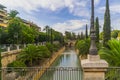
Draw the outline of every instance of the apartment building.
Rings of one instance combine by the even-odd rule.
[[[6,9],[5,11],[6,7],[0,4],[0,27],[7,27],[7,11]]]
[[[40,27],[34,23],[26,20],[22,19],[23,23],[24,23],[29,26],[32,27],[34,27],[36,30],[41,31],[41,27]]]

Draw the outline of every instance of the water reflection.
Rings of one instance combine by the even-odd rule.
[[[54,69],[47,70],[41,78],[40,80],[82,80],[81,77],[82,72],[80,68],[64,68],[66,69],[62,68],[56,68],[58,69],[52,68]],[[53,64],[52,67],[80,67],[80,63],[78,58],[74,50],[74,49],[69,49],[64,52],[63,53]]]

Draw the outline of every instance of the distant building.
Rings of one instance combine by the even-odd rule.
[[[22,19],[23,23],[24,23],[29,26],[32,27],[33,27],[39,31],[41,31],[41,27],[40,27],[32,22]]]
[[[0,4],[0,27],[7,27],[7,10],[5,10],[6,7]]]

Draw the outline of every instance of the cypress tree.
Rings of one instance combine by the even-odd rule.
[[[81,33],[81,40],[85,39],[84,38],[84,35],[82,31]]]
[[[78,33],[77,38],[79,41],[81,37],[79,33]]]
[[[88,37],[88,28],[86,23],[86,31],[85,34],[87,40]]]
[[[99,18],[97,16],[96,19],[95,27],[96,33],[96,43],[99,43]]]
[[[110,1],[106,0],[106,9],[104,17],[104,21],[103,32],[103,46],[104,46],[108,45],[106,44],[111,38],[111,27],[110,14],[109,6],[109,2]]]

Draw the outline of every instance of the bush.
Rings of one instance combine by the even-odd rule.
[[[13,61],[13,62],[8,64],[7,67],[26,67],[25,63],[21,61]]]
[[[38,55],[37,47],[34,45],[28,45],[27,47],[23,49],[19,55],[17,56],[18,60],[19,60],[27,64],[28,65],[32,66],[33,62],[34,64],[34,59],[35,61],[38,56],[37,53]]]
[[[109,64],[111,66],[115,67],[119,67],[120,65],[120,41],[116,40],[110,40],[108,43],[108,48],[103,47],[103,48],[99,50],[99,55],[100,53],[101,58],[105,59]]]
[[[38,49],[38,54],[36,55],[40,56],[39,55],[43,58],[48,58],[49,57],[51,53],[46,46],[39,46],[37,47]]]
[[[54,46],[50,43],[46,43],[46,46],[51,53],[54,51]]]
[[[62,46],[63,45],[59,43],[57,44],[53,44],[54,48],[54,51],[58,51]]]
[[[90,40],[88,39],[86,40],[81,40],[76,43],[76,47],[79,51],[79,55],[82,56],[86,56],[89,52],[90,44]]]
[[[102,59],[104,59],[108,62],[110,67],[119,67],[120,65],[120,41],[116,40],[110,40],[107,45],[109,46],[107,48],[103,47],[103,48],[99,50],[99,53]],[[120,70],[117,70],[113,69],[111,70],[106,74],[106,78],[110,79],[108,80],[114,80],[112,79],[116,80],[119,80],[120,78],[119,79]]]

